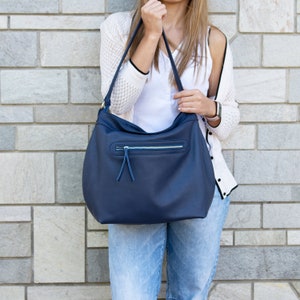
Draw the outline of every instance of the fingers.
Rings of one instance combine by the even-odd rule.
[[[180,92],[179,92],[174,95],[174,99],[177,100],[178,100],[178,105],[180,105],[184,103],[186,104],[189,103],[200,102],[205,98],[207,98],[198,90],[184,90]]]
[[[167,14],[166,6],[159,1],[157,0],[150,0],[142,7],[142,11],[143,15],[147,15],[158,18],[162,19],[163,16]]]
[[[174,99],[179,99],[185,97],[187,97],[195,95],[199,92],[201,93],[200,91],[196,90],[184,90],[179,92],[178,91],[175,95],[174,93]]]
[[[174,99],[178,101],[178,110],[182,112],[189,113],[195,113],[205,115],[208,109],[208,101],[211,101],[200,92],[202,91],[196,90],[184,90],[174,95]]]
[[[143,21],[144,23],[146,33],[161,35],[162,31],[162,21],[163,17],[167,14],[166,6],[159,1],[157,0],[149,0],[142,8],[141,12]]]
[[[182,112],[191,113],[200,113],[201,108],[201,104],[196,101],[190,101],[185,99],[185,101],[180,101],[182,102],[178,103],[178,110]]]

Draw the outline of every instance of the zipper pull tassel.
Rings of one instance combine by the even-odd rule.
[[[132,168],[131,167],[129,156],[129,148],[128,146],[124,146],[124,156],[120,171],[118,176],[116,180],[119,181],[120,181],[125,168],[126,162],[128,167],[128,168],[131,179],[134,183],[135,179],[135,177],[134,177]]]

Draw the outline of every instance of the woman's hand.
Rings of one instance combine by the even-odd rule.
[[[165,17],[167,13],[166,6],[159,1],[157,0],[150,0],[145,3],[141,10],[141,14],[143,21],[145,29],[145,35],[152,36],[155,38],[159,38],[162,34],[163,26],[163,21],[164,15]]]
[[[189,113],[194,113],[202,115],[209,118],[215,116],[216,114],[216,107],[215,102],[205,96],[201,91],[197,90],[184,90],[180,92],[179,92],[174,95],[174,99],[179,101],[178,102],[178,108],[180,112]]]

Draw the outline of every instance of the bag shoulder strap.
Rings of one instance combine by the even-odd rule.
[[[108,110],[111,104],[111,100],[110,100],[114,86],[123,63],[136,36],[143,23],[142,19],[140,19],[140,20],[132,35],[126,48],[122,56],[113,78],[108,91],[104,99],[105,109],[106,110]],[[164,31],[163,31],[162,35],[164,40],[169,58],[176,83],[179,91],[183,90],[183,88],[180,77],[178,73],[176,65],[172,56],[172,53]]]

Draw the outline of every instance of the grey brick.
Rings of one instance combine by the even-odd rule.
[[[0,286],[0,294],[3,300],[25,300],[25,287],[19,286]]]
[[[209,2],[208,0],[209,11],[212,12],[224,13],[225,12],[236,12],[237,8],[237,0],[225,0],[221,1],[217,0],[210,0]]]
[[[68,29],[72,30],[76,30],[89,29],[98,30],[101,23],[105,18],[102,16],[56,16],[58,15],[52,16],[24,16],[10,16],[10,27],[14,29],[31,29],[50,30],[54,29],[63,30]],[[84,2],[89,4],[90,2]]]
[[[0,29],[6,29],[8,25],[8,20],[6,16],[0,16]]]
[[[86,13],[104,13],[105,11],[105,0],[91,0],[87,1],[83,0],[62,0],[62,9],[63,13],[81,13],[79,14]]]
[[[88,232],[87,235],[87,247],[90,248],[101,248],[108,247],[108,235],[107,231],[94,231],[92,232]]]
[[[31,223],[20,223],[18,224],[0,224],[0,257],[25,257],[31,255]]]
[[[71,103],[100,103],[102,100],[100,80],[100,73],[99,69],[72,69],[71,72]]]
[[[236,248],[232,247],[226,247],[221,249],[218,267],[215,280],[281,280],[300,279],[300,247],[260,247],[254,248],[240,247]]]
[[[231,134],[231,135],[226,141],[222,142],[223,149],[255,149],[256,143],[256,127],[253,125],[239,125]]]
[[[250,231],[236,231],[235,234],[235,245],[246,246],[256,246],[285,245],[286,243],[286,232],[283,230],[254,230]]]
[[[251,284],[247,283],[225,283],[223,284],[217,284],[212,290],[208,299],[211,300],[225,300],[229,299],[244,300],[251,300]]]
[[[221,241],[221,245],[224,246],[233,246],[234,243],[233,242],[234,237],[232,236],[234,236],[233,231],[229,230],[225,230],[222,232]]]
[[[8,70],[1,72],[1,81],[2,91],[1,95],[3,103],[54,103],[64,103],[68,102],[68,84],[67,71],[63,70]]]
[[[258,149],[263,149],[276,150],[274,149],[283,150],[300,150],[300,124],[273,124],[271,125],[258,125]]]
[[[11,32],[13,31],[5,32],[0,32],[0,67],[13,67],[20,66],[18,67],[33,66],[37,66],[37,34],[33,32]]]
[[[98,299],[105,300],[111,300],[111,295],[109,286],[96,286],[92,285],[70,286],[63,285],[59,286],[38,286],[28,286],[28,295],[27,300],[59,300],[57,299],[64,300],[94,300]]]
[[[84,207],[59,206],[59,207],[42,206],[34,208],[34,280],[38,283],[47,283],[56,282],[67,283],[84,282],[85,272],[85,257],[84,253],[85,247],[85,211]]]
[[[300,228],[300,203],[295,204],[264,204],[263,209],[263,228]]]
[[[78,153],[74,152],[72,153],[58,153],[56,156],[56,162],[57,198],[57,202],[62,203],[83,203],[82,186],[82,170],[84,155],[84,153]]]
[[[299,183],[299,174],[298,170],[300,169],[300,151],[236,151],[235,156],[235,160],[234,173],[239,183],[244,184],[295,184]]]
[[[22,204],[29,203],[54,203],[54,159],[53,154],[49,153],[2,153],[0,156],[0,204],[14,204],[18,203]]]
[[[166,283],[162,283],[161,286],[161,288],[158,296],[158,300],[162,300],[166,299],[166,295],[167,285]]]
[[[300,230],[289,230],[288,233],[288,245],[300,245]]]
[[[298,201],[300,193],[300,188],[296,185],[267,185],[241,185],[232,193],[231,200],[233,202],[285,202]]]
[[[298,54],[300,51],[300,35],[264,35],[263,40],[263,66],[268,67],[299,67],[300,63],[300,57]],[[273,50],[276,49],[276,51]],[[284,53],[284,55],[281,54]]]
[[[0,270],[1,268],[0,277],[0,281],[2,284],[5,283],[29,283],[31,282],[32,274],[32,264],[31,259],[27,258],[20,258],[16,259],[0,259]]]
[[[254,299],[257,300],[264,300],[268,299],[277,300],[297,300],[299,299],[292,288],[291,287],[289,283],[281,283],[270,282],[266,283],[255,283],[254,286]]]
[[[29,123],[33,122],[33,108],[28,106],[0,106],[0,123]]]
[[[261,122],[296,122],[298,119],[298,113],[296,105],[282,104],[258,104],[246,105],[242,104],[240,107],[241,118],[241,122],[256,122],[254,123]],[[300,89],[299,92],[300,94]]]
[[[289,102],[294,103],[300,103],[300,70],[298,69],[292,69],[291,71],[290,69],[289,84]],[[300,21],[299,19],[299,23],[300,25]]]
[[[299,201],[300,189],[300,185],[296,185],[292,187],[292,198],[293,200],[291,201]]]
[[[27,222],[31,221],[31,208],[28,206],[0,206],[0,222]]]
[[[42,66],[73,66],[94,67],[99,66],[100,32],[42,32],[40,37],[41,45],[41,58]]]
[[[14,150],[15,146],[15,131],[16,133],[15,127],[7,126],[0,126],[0,150]]]
[[[106,249],[88,249],[87,252],[87,278],[88,282],[109,282],[109,278],[108,259],[108,250]]]
[[[259,67],[261,62],[261,52],[262,54],[261,45],[261,37],[258,35],[238,35],[231,44],[231,47],[233,54],[234,59],[233,60],[235,67]]]
[[[245,32],[281,32],[279,33],[288,32],[293,32],[294,28],[294,0],[276,1],[267,1],[255,0],[251,1],[245,0],[240,0],[240,17],[239,21],[240,27],[240,31]]]
[[[35,116],[36,122],[41,123],[77,123],[75,124],[82,123],[95,122],[99,108],[98,106],[69,105],[61,106],[60,105],[54,106],[48,106],[42,105],[44,106],[39,106],[35,108]]]
[[[215,26],[221,29],[229,40],[237,33],[237,20],[235,15],[233,15],[227,14],[229,15],[223,14],[217,14],[213,15],[210,15],[209,18],[210,22]]]
[[[0,9],[1,13],[54,13],[58,12],[58,1],[60,0],[1,0],[0,5]]]
[[[108,225],[103,225],[96,221],[96,220],[89,211],[87,211],[88,225],[87,223],[88,229],[89,230],[106,230],[108,229]]]
[[[40,125],[38,126],[19,126],[17,130],[18,138],[16,148],[19,150],[85,150],[87,145],[88,139],[88,127],[84,125]]]
[[[121,1],[119,0],[118,1],[114,0],[108,0],[107,7],[108,12],[114,12],[125,11],[134,9],[136,1],[134,0]]]
[[[230,207],[228,216],[224,226],[224,228],[260,228],[261,224],[260,209],[260,205],[254,204],[247,204],[249,205],[241,204],[243,205],[235,204],[231,204]]]
[[[236,91],[238,102],[243,103],[271,103],[286,102],[286,71],[278,69],[235,69],[234,72]]]

